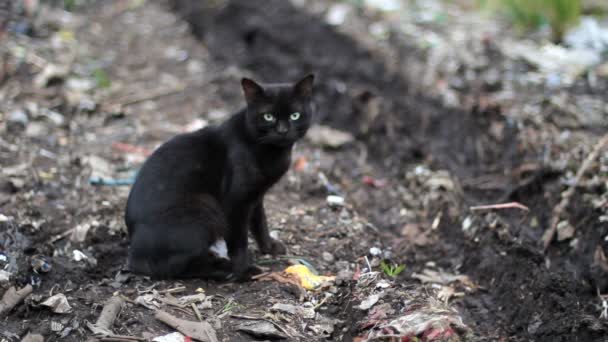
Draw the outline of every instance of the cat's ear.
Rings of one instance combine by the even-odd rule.
[[[260,99],[264,98],[265,96],[264,90],[259,84],[252,80],[247,78],[242,78],[241,83],[245,98],[248,104],[253,103]]]
[[[306,99],[310,99],[312,96],[313,89],[314,75],[313,74],[309,74],[302,79],[294,85],[294,93],[299,97]]]

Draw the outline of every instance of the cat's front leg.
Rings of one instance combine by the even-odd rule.
[[[232,265],[232,271],[234,279],[238,281],[243,281],[247,280],[253,275],[260,272],[257,268],[251,264],[248,252],[247,226],[251,216],[251,208],[240,208],[231,211],[228,216],[229,220],[230,230],[226,240],[229,255]]]
[[[260,250],[264,254],[270,254],[274,255],[285,254],[286,250],[285,246],[280,242],[270,237],[268,230],[265,211],[263,203],[263,199],[261,199],[258,204],[254,207],[251,218],[250,228]]]

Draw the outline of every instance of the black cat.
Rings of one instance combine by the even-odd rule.
[[[241,82],[247,104],[246,108],[235,114],[219,126],[210,126],[195,132],[176,136],[157,149],[141,168],[128,199],[125,217],[130,239],[128,263],[131,271],[159,278],[196,277],[215,279],[247,279],[255,269],[248,261],[248,228],[250,229],[262,253],[285,254],[285,247],[269,236],[263,202],[266,191],[280,179],[290,166],[292,146],[305,135],[311,123],[313,113],[311,103],[314,75],[309,75],[294,84],[271,84],[262,86],[245,77]],[[226,246],[229,260],[221,255]]]

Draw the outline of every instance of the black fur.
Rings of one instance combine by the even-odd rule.
[[[192,277],[226,279],[231,274],[237,279],[247,279],[253,269],[250,265],[247,248],[248,243],[247,234],[249,227],[262,253],[283,254],[286,247],[269,236],[263,202],[263,198],[268,189],[279,180],[288,169],[291,162],[291,151],[295,142],[304,136],[310,125],[312,117],[311,101],[313,76],[309,75],[296,84],[273,84],[262,86],[249,79],[243,79],[241,83],[248,106],[218,126],[207,127],[193,133],[178,135],[164,144],[153,153],[142,167],[129,196],[125,217],[130,239],[129,266],[131,271],[159,278]],[[215,257],[209,249],[219,239],[226,239],[230,261]]]

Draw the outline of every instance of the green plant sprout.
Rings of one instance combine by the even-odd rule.
[[[406,267],[405,265],[399,265],[394,263],[390,265],[390,266],[383,261],[381,261],[381,266],[385,274],[393,278],[397,277],[400,273],[404,271]]]

